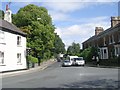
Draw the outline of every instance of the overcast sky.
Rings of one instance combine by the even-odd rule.
[[[118,16],[118,1],[120,0],[43,0],[16,0],[2,0],[2,5],[1,9],[5,11],[5,5],[9,2],[7,1],[11,1],[10,8],[14,14],[21,8],[29,4],[34,4],[40,6],[42,6],[48,9],[48,11],[52,18],[54,24],[56,28],[55,32],[61,37],[67,48],[73,42],[80,43],[80,44],[89,38],[94,35],[95,27],[99,26],[100,27],[104,27],[102,28],[106,29],[110,27],[110,24],[111,16]]]

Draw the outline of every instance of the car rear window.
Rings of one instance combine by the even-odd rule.
[[[83,58],[74,58],[74,60],[83,60]]]

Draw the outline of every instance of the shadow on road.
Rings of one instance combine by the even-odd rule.
[[[63,87],[70,88],[109,88],[109,90],[114,90],[118,89],[116,90],[118,90],[119,85],[118,87],[118,85],[120,84],[120,81],[115,81],[111,79],[104,79],[100,80],[88,81],[80,82],[76,82],[62,85]],[[112,89],[110,89],[110,88],[111,88]],[[115,89],[115,88],[116,88],[116,89]]]

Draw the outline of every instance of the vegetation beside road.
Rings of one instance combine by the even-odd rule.
[[[84,57],[84,59],[85,59],[87,64],[96,65],[96,60],[91,59],[94,57],[92,56],[96,56],[94,55],[98,56],[98,49],[94,47],[90,47],[86,49],[80,53],[80,56]],[[105,60],[100,59],[99,62],[100,65],[107,66],[118,66],[116,67],[120,66],[119,63],[120,57],[113,57],[107,60],[103,59]]]
[[[48,14],[48,10],[47,9],[43,7],[39,7],[35,5],[31,4],[28,5],[22,8],[15,14],[13,14],[13,23],[23,31],[23,32],[27,33],[27,47],[31,48],[30,56],[29,58],[32,62],[36,62],[38,58],[39,59],[40,59],[44,60],[49,59],[54,55],[60,53],[64,53],[65,51],[65,46],[63,42],[59,36],[55,32],[54,34],[55,30],[55,26],[53,25],[51,16]]]

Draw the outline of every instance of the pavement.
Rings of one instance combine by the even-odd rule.
[[[36,63],[34,68],[31,68],[24,70],[17,71],[5,72],[1,74],[0,72],[0,78],[14,76],[24,74],[33,72],[37,70],[43,70],[52,64],[56,62],[56,60],[55,59],[52,59],[45,61],[40,64],[40,65],[39,67]]]
[[[101,65],[97,65],[88,63],[84,65],[87,66],[92,67],[105,68],[115,68],[120,69],[120,67],[118,66],[109,66]]]

